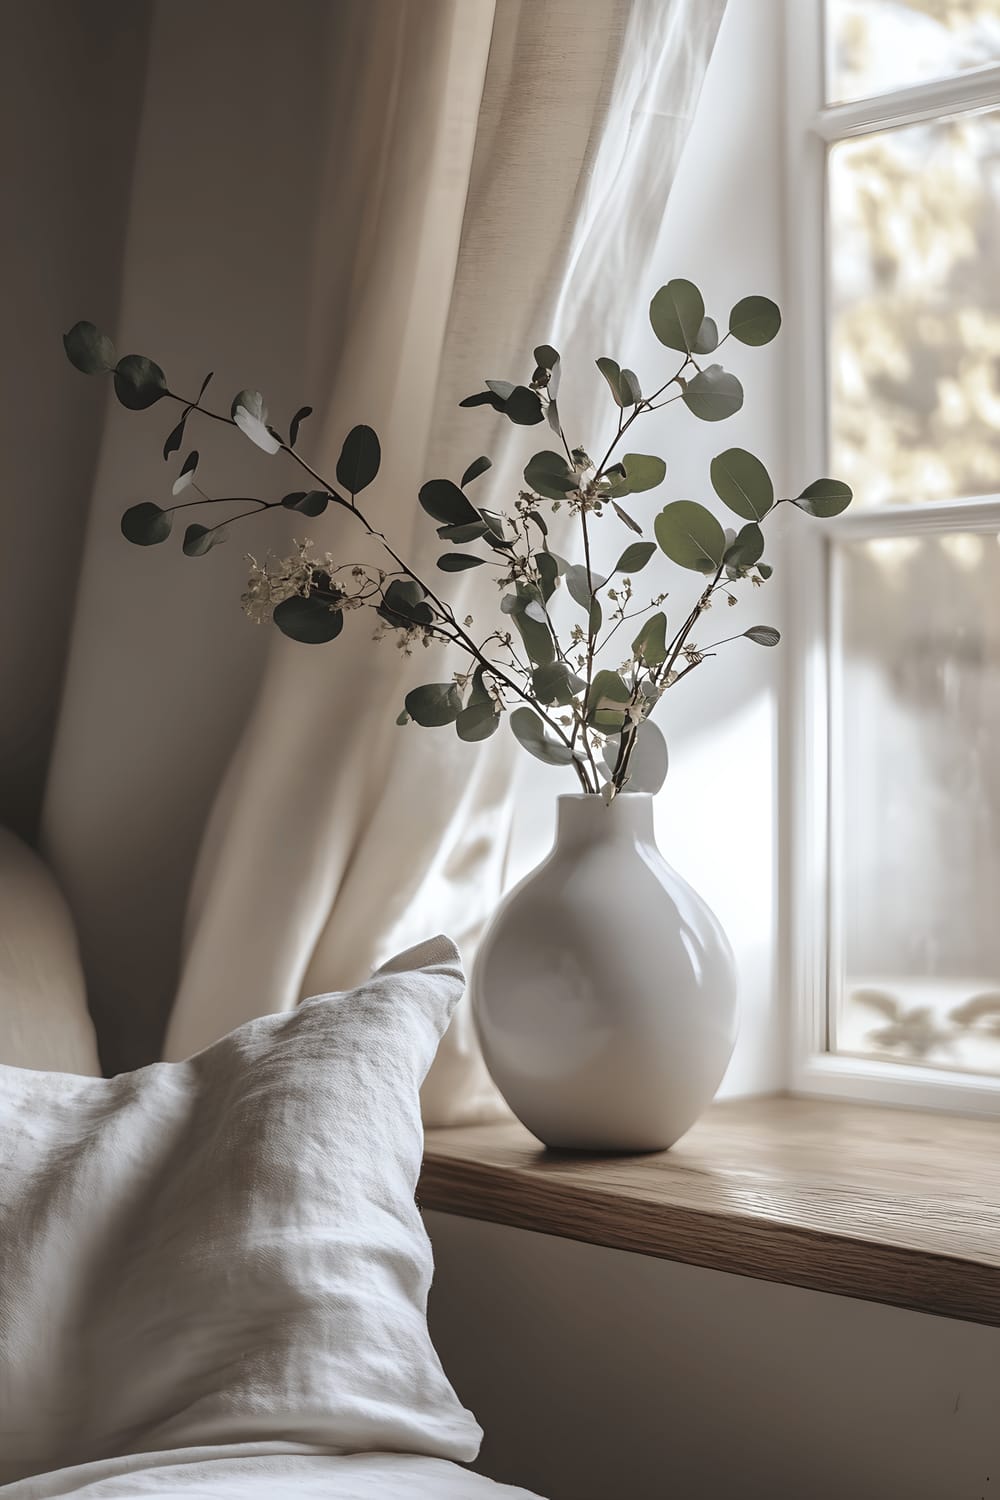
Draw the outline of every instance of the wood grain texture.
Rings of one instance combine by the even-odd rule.
[[[423,1207],[753,1277],[1000,1326],[1000,1122],[857,1105],[778,1097],[717,1103],[671,1151],[634,1157],[547,1151],[517,1122],[429,1131],[418,1197]]]

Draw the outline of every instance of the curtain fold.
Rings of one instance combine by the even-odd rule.
[[[366,420],[383,437],[383,470],[365,503],[398,549],[430,573],[439,544],[414,498],[424,477],[457,475],[482,450],[495,466],[478,484],[479,503],[497,503],[518,492],[521,468],[538,437],[457,405],[487,375],[526,377],[534,343],[552,340],[589,363],[647,283],[649,255],[723,9],[723,0],[508,0],[413,5],[380,0],[352,9],[352,67],[335,81],[342,127],[332,138],[317,258],[315,380],[327,392],[321,453],[328,472],[348,426]],[[471,747],[449,733],[393,723],[404,692],[418,681],[445,679],[460,663],[423,650],[413,662],[359,628],[321,653],[276,642],[262,692],[211,824],[192,900],[184,975],[167,1036],[166,1056],[180,1057],[249,1016],[293,1005],[305,994],[352,985],[393,951],[435,930],[451,932],[468,959],[501,889],[512,801],[513,747],[508,734]],[[432,1124],[487,1118],[500,1105],[480,1059],[467,1008],[459,1013],[425,1089],[425,1115]],[[357,556],[361,538],[346,516],[311,525],[310,537],[342,560]],[[496,598],[477,576],[466,575],[451,596],[485,628]],[[345,266],[344,232],[357,236]]]
[[[123,510],[141,499],[167,503],[181,456],[164,464],[160,447],[179,413],[170,402],[133,414],[117,405],[107,383],[82,377],[65,362],[60,336],[77,318],[90,318],[114,336],[120,351],[147,353],[162,365],[174,390],[194,394],[208,369],[216,372],[208,394],[225,409],[233,392],[248,386],[266,388],[274,414],[286,418],[302,402],[319,184],[328,136],[328,56],[337,49],[336,21],[350,9],[321,0],[143,0],[144,45],[138,58],[112,47],[102,68],[88,72],[89,47],[78,48],[76,64],[90,80],[87,109],[118,148],[125,132],[133,169],[123,172],[118,149],[88,159],[80,194],[66,201],[61,172],[39,184],[80,264],[70,287],[35,314],[32,337],[49,358],[39,404],[49,446],[67,445],[25,497],[46,512],[62,539],[76,538],[69,569],[21,549],[25,595],[10,649],[32,660],[37,633],[24,634],[41,588],[50,625],[73,599],[66,662],[45,789],[41,846],[70,902],[80,935],[90,1004],[107,1072],[135,1068],[160,1056],[165,1020],[176,993],[185,906],[206,819],[250,712],[265,662],[268,632],[249,629],[236,604],[247,577],[243,548],[264,545],[262,525],[200,560],[180,555],[181,524],[164,547],[131,548],[118,529]],[[201,452],[200,478],[213,494],[252,493],[246,486],[281,482],[260,470],[259,450],[218,424],[188,422],[187,441]],[[79,101],[72,89],[52,98],[52,80],[38,84],[37,97],[51,102],[47,135],[77,141]],[[131,27],[137,0],[100,0],[96,38]],[[72,439],[83,423],[98,440],[91,459]],[[44,0],[57,34],[63,0]],[[34,254],[44,268],[51,230]],[[29,241],[39,233],[30,214],[22,227]]]
[[[124,260],[122,319],[126,341],[160,359],[177,389],[194,389],[215,350],[221,402],[242,385],[260,386],[276,413],[314,405],[298,446],[320,472],[332,473],[345,432],[364,421],[382,438],[383,470],[363,500],[371,518],[428,578],[441,545],[415,497],[427,477],[457,477],[480,452],[495,464],[476,484],[480,504],[508,505],[547,429],[526,430],[457,403],[488,376],[527,378],[534,344],[552,341],[565,357],[560,404],[581,437],[591,430],[601,396],[593,356],[616,351],[634,305],[677,268],[652,268],[651,252],[726,0],[293,0],[278,13],[263,0],[156,0]],[[117,536],[117,513],[138,497],[163,493],[154,412],[133,418],[116,411],[103,438],[45,813],[45,845],[77,912],[105,1065],[112,1071],[155,1055],[160,1014],[174,998],[163,1055],[185,1056],[249,1017],[294,1006],[304,995],[352,986],[393,951],[442,929],[458,940],[467,963],[503,885],[517,751],[505,728],[482,746],[393,721],[409,686],[446,678],[465,661],[432,649],[407,658],[355,616],[329,647],[302,647],[246,625],[235,606],[249,536],[192,564],[157,548],[138,555]],[[478,1054],[467,1006],[460,1009],[424,1091],[429,1123],[488,1117],[500,1106]],[[237,435],[201,434],[202,466],[240,486],[296,483]],[[350,517],[338,511],[293,527],[342,561],[379,559]],[[486,635],[498,600],[482,569],[449,578],[449,599]]]

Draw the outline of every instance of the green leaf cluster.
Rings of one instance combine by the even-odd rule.
[[[283,635],[302,644],[323,644],[341,635],[347,610],[372,607],[384,625],[406,634],[402,647],[446,641],[470,658],[470,672],[410,689],[398,721],[430,728],[454,725],[458,739],[473,744],[493,736],[505,714],[521,747],[548,765],[572,766],[586,791],[599,791],[602,763],[615,791],[658,790],[667,769],[667,744],[649,717],[665,691],[729,641],[741,638],[770,649],[781,639],[772,626],[758,625],[700,648],[691,639],[692,629],[717,592],[748,578],[761,585],[773,571],[764,559],[766,523],[780,504],[824,521],[842,514],[853,498],[846,483],[824,477],[781,499],[763,461],[745,448],[731,445],[712,459],[708,476],[714,496],[735,521],[728,527],[700,501],[675,497],[643,513],[643,495],[667,483],[666,460],[641,451],[629,430],[638,419],[674,400],[702,422],[724,421],[744,407],[743,384],[721,361],[723,346],[754,348],[768,344],[780,332],[781,312],[767,296],[744,296],[721,318],[709,315],[700,289],[688,279],[673,279],[657,290],[649,305],[649,324],[660,347],[674,353],[665,377],[642,382],[634,370],[608,355],[595,360],[610,395],[616,435],[603,460],[594,463],[575,431],[567,437],[558,403],[563,362],[551,343],[534,346],[532,373],[521,382],[491,378],[461,406],[487,408],[520,428],[547,423],[556,437],[524,462],[524,488],[508,510],[496,493],[496,479],[470,492],[492,468],[485,454],[470,460],[460,478],[431,478],[420,486],[417,501],[447,546],[436,559],[443,574],[466,574],[491,564],[500,587],[501,628],[487,631],[425,584],[384,537],[377,507],[365,515],[358,501],[381,472],[381,442],[371,426],[355,425],[344,439],[331,483],[295,452],[310,406],[300,405],[289,422],[287,440],[271,425],[262,392],[243,388],[232,400],[228,417],[201,405],[211,373],[193,401],[171,393],[160,365],[140,354],[119,356],[111,339],[90,322],[77,322],[63,338],[67,359],[83,374],[110,376],[118,401],[129,410],[143,411],[168,398],[183,409],[162,444],[164,460],[187,451],[172,483],[173,506],[145,499],[124,511],[120,530],[131,544],[150,547],[168,539],[178,507],[220,504],[206,493],[198,449],[187,444],[187,424],[203,414],[233,425],[262,452],[309,475],[303,486],[267,500],[247,499],[253,508],[215,525],[193,520],[183,529],[182,552],[201,557],[225,538],[230,525],[278,508],[314,520],[335,506],[347,512],[388,549],[387,571],[309,558],[301,591],[277,604],[272,619]],[[669,628],[661,591],[639,609],[636,580],[658,555],[702,578],[696,594]],[[633,533],[607,577],[590,560],[615,552],[593,551],[589,526],[607,514]],[[549,512],[562,508],[582,524],[584,563],[552,552]],[[562,620],[564,599],[584,612],[566,637]],[[609,644],[626,621],[634,621],[628,631]],[[632,653],[621,662],[628,634]]]

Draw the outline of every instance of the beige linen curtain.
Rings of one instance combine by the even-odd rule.
[[[611,349],[626,308],[657,284],[649,256],[726,0],[341,0],[327,7],[300,2],[283,12],[282,29],[302,23],[297,66],[307,70],[303,152],[289,168],[312,195],[310,221],[296,195],[283,242],[265,206],[275,273],[291,256],[298,279],[257,290],[274,341],[274,300],[295,308],[302,340],[277,335],[277,389],[269,388],[266,352],[227,309],[244,363],[231,386],[260,385],[276,407],[316,406],[299,445],[321,472],[332,472],[343,435],[356,422],[369,422],[382,437],[383,470],[364,500],[397,549],[431,575],[441,546],[415,495],[426,477],[457,477],[479,452],[491,455],[495,468],[477,483],[480,503],[508,504],[539,434],[457,406],[487,376],[526,377],[534,343],[555,342],[568,366],[563,388],[582,432],[594,398],[591,359]],[[47,844],[68,886],[93,913],[88,944],[119,1014],[151,963],[140,938],[154,927],[134,886],[141,839],[148,843],[154,815],[143,804],[133,748],[161,736],[179,755],[204,736],[210,767],[223,759],[237,721],[245,724],[203,834],[187,915],[182,970],[165,1042],[166,1057],[185,1056],[249,1017],[293,1006],[305,995],[350,986],[394,950],[433,931],[449,931],[468,958],[502,887],[515,756],[506,730],[479,747],[393,720],[410,685],[447,678],[462,662],[428,650],[409,660],[358,616],[329,647],[305,648],[239,624],[252,646],[230,644],[237,688],[222,728],[207,691],[220,631],[219,590],[235,620],[238,555],[184,579],[184,601],[214,633],[210,642],[186,635],[190,671],[204,673],[199,719],[180,729],[165,713],[152,731],[133,707],[140,674],[122,676],[136,724],[116,782],[122,832],[95,887],[92,859],[112,780],[93,725],[94,665],[112,632],[110,592],[129,589],[134,611],[159,609],[183,560],[149,561],[122,583],[135,555],[102,560],[94,517],[46,813]],[[163,122],[183,42],[176,3],[158,8],[151,45],[152,93],[135,171],[139,210],[128,239],[123,317],[152,300],[148,288],[127,294],[154,215],[151,184],[170,172]],[[425,1110],[431,1124],[486,1116],[498,1107],[464,1011],[459,1014],[426,1087]],[[351,518],[337,512],[294,528],[343,560],[372,556]],[[475,572],[449,593],[487,631],[497,597]],[[188,364],[202,334],[177,308],[161,332]],[[204,795],[172,803],[188,842],[203,826]],[[252,166],[256,127],[243,124],[237,204]],[[163,826],[175,891],[187,845]],[[122,470],[122,450],[108,438],[97,483]],[[212,312],[206,354],[226,343],[225,316]],[[267,484],[266,460],[247,451],[236,461]],[[109,886],[133,922],[116,924],[106,911]],[[107,955],[117,934],[129,957],[116,973]],[[115,706],[112,688],[98,711],[107,737]],[[286,43],[271,34],[255,46],[279,55]],[[245,86],[239,79],[216,78],[224,95]],[[147,799],[165,775],[146,770]],[[91,774],[81,814],[81,765]]]
[[[313,367],[330,393],[322,442],[328,466],[351,422],[367,420],[383,435],[385,468],[369,503],[396,543],[430,569],[440,545],[413,499],[424,476],[457,476],[480,450],[493,455],[495,467],[479,492],[486,503],[517,491],[519,469],[537,442],[456,406],[488,374],[526,376],[534,342],[572,337],[574,322],[601,327],[600,299],[620,276],[642,286],[641,275],[721,12],[721,5],[617,0],[436,0],[418,5],[379,0],[351,8],[351,64],[333,86],[343,106],[325,193],[330,218],[317,266],[323,334]],[[450,931],[468,954],[499,893],[511,806],[512,750],[508,735],[472,748],[447,733],[394,726],[395,710],[409,684],[446,677],[458,662],[400,660],[391,642],[373,643],[363,628],[322,655],[280,643],[211,829],[193,902],[187,963],[167,1038],[167,1057],[183,1055],[250,1015],[294,1004],[302,995],[353,983],[390,952],[435,929]],[[495,1098],[463,1012],[458,1018],[425,1091],[425,1113],[433,1124],[490,1113]],[[316,536],[344,558],[360,540],[341,516]],[[356,237],[334,279],[323,247],[344,241],[345,224]],[[489,608],[488,585],[467,581],[463,603],[475,616]]]

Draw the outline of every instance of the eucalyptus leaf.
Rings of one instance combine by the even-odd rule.
[[[546,419],[550,427],[557,436],[561,436],[562,433],[561,424],[558,408],[556,401],[550,397],[545,413]]]
[[[231,403],[230,414],[234,420],[238,410],[242,410],[258,419],[262,423],[266,422],[268,411],[262,395],[259,391],[248,389],[242,389],[233,399]]]
[[[717,348],[719,341],[718,328],[714,319],[706,316],[703,320],[693,347],[693,353],[701,355],[711,353]]]
[[[618,672],[606,670],[596,672],[592,682],[586,708],[587,723],[600,730],[614,732],[622,729],[625,719],[625,711],[631,697],[630,690]]]
[[[260,392],[251,390],[243,390],[237,394],[231,405],[231,416],[236,426],[257,446],[273,457],[280,449],[281,443],[273,434],[267,425],[267,409]]]
[[[757,522],[748,522],[739,532],[725,551],[724,560],[727,566],[738,568],[747,568],[756,563],[763,554],[764,546],[764,537]]]
[[[579,487],[579,477],[569,466],[564,456],[552,450],[543,450],[530,458],[523,471],[525,483],[532,491],[550,499],[561,499]]]
[[[323,644],[336,638],[342,631],[344,620],[343,612],[333,602],[319,595],[311,594],[307,596],[295,595],[282,601],[275,607],[273,614],[274,623],[284,635],[300,643],[311,644]]]
[[[166,461],[172,453],[178,451],[182,446],[187,418],[191,408],[187,407],[178,422],[168,435],[163,446],[163,457]]]
[[[486,686],[483,666],[479,665],[474,671],[471,688],[466,706],[470,707],[477,704],[488,703],[492,702],[491,696]]]
[[[397,627],[402,623],[425,625],[433,622],[433,611],[427,603],[424,589],[414,579],[392,579],[385,589],[382,602],[377,609],[379,616]]]
[[[193,557],[204,555],[217,545],[226,539],[227,528],[223,526],[208,528],[198,523],[193,523],[186,528],[182,548],[185,555]]]
[[[463,488],[492,467],[492,462],[487,456],[483,455],[474,460],[466,469],[463,474],[460,483]]]
[[[459,406],[463,408],[472,408],[484,405],[489,405],[496,411],[502,413],[505,409],[503,399],[490,389],[485,391],[476,393],[460,401]]]
[[[168,393],[163,371],[156,363],[141,355],[128,355],[118,360],[114,368],[114,389],[119,402],[129,410],[146,410]]]
[[[418,497],[420,505],[435,520],[449,527],[477,525],[485,530],[485,525],[479,513],[464,493],[453,481],[446,479],[428,480],[420,489]]]
[[[712,459],[710,467],[710,478],[717,495],[734,513],[748,520],[759,521],[770,511],[774,502],[773,484],[767,470],[761,461],[749,452],[740,448],[731,448]]]
[[[532,666],[546,666],[556,659],[556,651],[552,633],[542,608],[537,599],[519,590],[515,604],[510,612]]]
[[[593,594],[608,581],[604,576],[592,571],[588,580],[587,568],[581,564],[575,564],[568,567],[565,572],[566,586],[571,598],[582,608],[586,610],[590,609]]]
[[[511,421],[517,425],[534,425],[543,421],[544,417],[541,400],[537,392],[526,386],[514,386],[504,405],[504,412]]]
[[[179,473],[172,486],[172,494],[176,496],[193,483],[194,476],[199,462],[199,454],[197,450],[192,450],[185,460]]]
[[[318,516],[326,510],[331,498],[327,492],[319,490],[314,490],[306,492],[295,492],[285,495],[282,499],[281,503],[283,507],[312,517]]]
[[[634,532],[642,536],[642,528],[616,501],[612,501],[612,506],[621,521]]]
[[[500,721],[500,716],[491,700],[471,704],[460,711],[455,720],[457,736],[465,742],[478,742],[486,739],[496,732]]]
[[[381,452],[378,438],[371,426],[357,425],[346,435],[336,468],[337,481],[354,496],[364,490],[376,477],[380,468]]]
[[[505,403],[513,393],[516,385],[512,382],[501,380],[493,380],[491,379],[486,381],[487,388],[499,399]]]
[[[665,613],[659,611],[644,622],[632,645],[632,654],[636,660],[651,668],[659,666],[667,659],[666,640],[667,619]]]
[[[654,532],[661,550],[678,565],[706,574],[715,571],[722,566],[726,545],[725,533],[719,522],[705,507],[691,501],[676,501],[664,508],[655,519]]]
[[[558,391],[561,375],[561,363],[559,353],[550,345],[544,344],[535,348],[534,353],[536,368],[534,379],[545,382],[545,389],[550,401],[554,401]]]
[[[624,550],[615,566],[613,573],[632,574],[641,571],[646,565],[656,550],[656,543],[642,541],[631,544]]]
[[[98,374],[107,373],[115,367],[117,357],[113,342],[92,323],[80,320],[62,338],[67,357],[76,369],[86,374]]]
[[[456,525],[446,525],[437,528],[437,534],[439,538],[459,544],[464,544],[482,538],[487,530],[486,524],[477,514],[477,519],[473,522]]]
[[[532,687],[538,701],[545,705],[555,704],[562,706],[569,706],[578,694],[584,691],[586,684],[564,661],[556,661],[546,666],[536,668],[532,675]]]
[[[609,357],[602,357],[594,361],[606,380],[617,405],[622,408],[633,406],[641,400],[641,388],[637,377],[633,371],[621,368],[617,362]]]
[[[482,507],[478,513],[486,527],[485,539],[493,545],[499,544],[506,549],[510,545],[510,541],[505,532],[504,517],[497,512]]]
[[[634,742],[629,761],[627,779],[621,790],[625,793],[643,793],[656,794],[662,788],[668,771],[669,757],[666,742],[659,728],[653,721],[646,719],[636,729]],[[620,736],[605,745],[602,758],[610,774],[614,771],[620,743]]]
[[[700,371],[687,383],[682,395],[683,402],[693,414],[705,421],[715,421],[722,420],[732,415],[743,406],[743,389],[738,379],[716,363]]]
[[[555,590],[558,577],[558,566],[554,557],[550,553],[542,551],[534,554],[534,563],[539,575],[542,598],[547,603]]]
[[[633,406],[639,403],[642,399],[641,385],[635,372],[627,368],[622,368],[620,375],[619,383],[623,406]]]
[[[853,497],[851,488],[846,484],[835,479],[823,478],[811,483],[793,502],[800,509],[812,516],[819,518],[831,518],[840,514],[849,506]]]
[[[125,511],[121,519],[121,530],[124,537],[135,545],[145,546],[154,545],[164,541],[170,535],[172,524],[172,515],[153,502],[142,502],[131,507]]]
[[[523,748],[540,760],[549,765],[564,766],[570,764],[574,757],[571,747],[548,737],[542,719],[529,707],[519,707],[509,715],[511,728]]]
[[[595,362],[597,367],[604,377],[608,385],[614,400],[619,407],[624,407],[626,403],[621,388],[621,369],[617,361],[609,357],[605,356],[597,358]]]
[[[729,322],[729,333],[745,345],[760,346],[768,343],[776,336],[781,326],[780,310],[774,302],[763,296],[750,296],[740,300],[731,310]]]
[[[772,576],[773,572],[772,566],[764,562],[757,563],[757,572],[764,580],[768,580]]]
[[[649,313],[652,329],[659,341],[668,347],[690,354],[694,350],[705,316],[705,310],[702,295],[694,284],[687,280],[676,279],[659,289],[651,301]]]
[[[625,472],[626,493],[637,493],[646,491],[656,487],[664,481],[666,474],[666,465],[663,459],[654,455],[627,453],[623,456],[622,462]]]
[[[292,417],[289,430],[289,446],[294,448],[297,440],[301,423],[313,413],[313,407],[306,405],[299,408]]]
[[[462,711],[462,701],[458,687],[454,682],[426,684],[411,690],[404,699],[405,709],[416,723],[424,727],[439,727],[455,722]]]
[[[752,641],[763,646],[770,647],[776,646],[780,640],[780,634],[777,629],[767,626],[755,626],[743,632],[744,636]]]
[[[437,567],[441,570],[447,572],[459,572],[484,565],[486,559],[469,554],[452,552],[443,555],[437,559]]]

